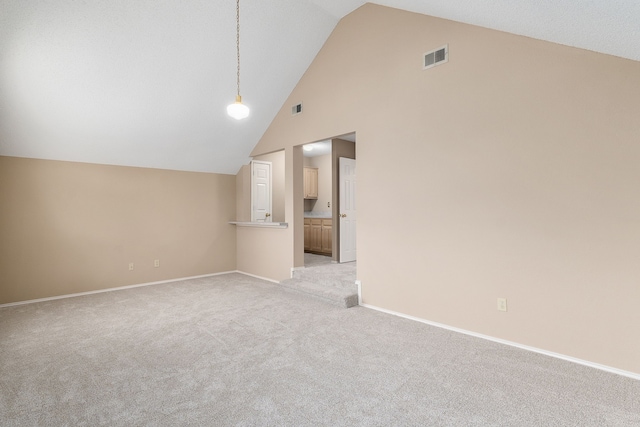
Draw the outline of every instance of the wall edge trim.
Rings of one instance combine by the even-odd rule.
[[[494,342],[529,351],[581,365],[600,370],[619,375],[640,381],[640,373],[636,373],[605,365],[542,349],[482,334],[424,319],[382,308],[367,304],[358,304],[362,307],[385,313],[432,326]]]
[[[10,303],[0,304],[0,308],[36,303],[82,296],[102,293],[116,291],[148,286],[168,283],[186,280],[236,273],[237,271],[232,270],[223,272],[194,276],[185,277],[165,280],[124,286],[119,287],[107,288],[98,290],[67,294],[49,297],[15,302]]]
[[[277,284],[278,284],[281,282],[276,280],[261,276],[256,275],[242,271],[238,270],[233,271],[236,273],[237,273],[252,277],[258,279],[263,280]]]

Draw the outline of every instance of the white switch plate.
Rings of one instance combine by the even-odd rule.
[[[497,301],[497,308],[499,311],[503,311],[506,312],[507,310],[507,299],[505,298],[498,298]]]
[[[134,269],[134,263],[129,263],[129,271],[135,270]]]
[[[156,267],[156,268],[160,266],[160,264],[159,259],[155,259],[157,260],[154,260],[154,267]]]

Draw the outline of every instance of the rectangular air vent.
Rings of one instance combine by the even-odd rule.
[[[429,52],[425,53],[424,56],[423,69],[426,69],[448,62],[448,45],[444,46]]]
[[[302,113],[302,103],[299,103],[293,106],[292,107],[292,115],[296,115]]]

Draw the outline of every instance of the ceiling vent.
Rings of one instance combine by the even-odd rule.
[[[302,103],[295,104],[297,105],[292,106],[292,115],[302,114]]]
[[[423,69],[426,69],[448,62],[448,44],[439,48],[429,52],[425,53],[424,56]]]

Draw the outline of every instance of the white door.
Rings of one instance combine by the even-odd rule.
[[[271,188],[272,184],[271,179],[271,162],[255,161],[251,161],[251,222],[271,222],[272,218],[271,215],[272,207]]]
[[[340,256],[339,261],[342,263],[356,260],[356,222],[357,218],[356,213],[356,161],[353,159],[339,157],[339,229],[340,238],[339,247]]]

